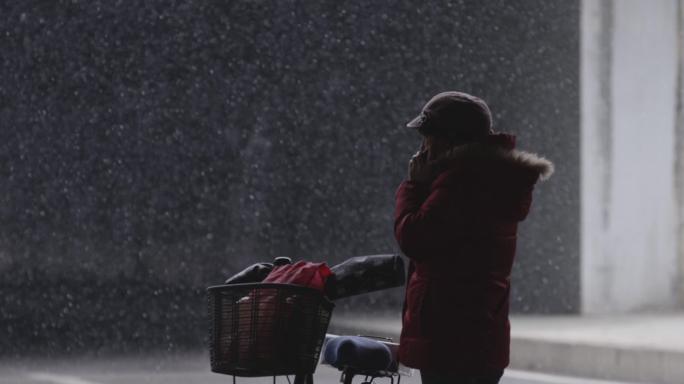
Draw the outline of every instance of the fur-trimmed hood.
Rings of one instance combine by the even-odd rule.
[[[554,166],[552,162],[545,158],[536,154],[515,149],[515,137],[507,134],[493,134],[484,142],[471,143],[454,147],[431,163],[438,169],[446,170],[458,164],[471,164],[476,167],[478,163],[484,161],[489,162],[502,163],[512,167],[534,173],[538,175],[538,179],[542,181],[547,180],[554,172]]]

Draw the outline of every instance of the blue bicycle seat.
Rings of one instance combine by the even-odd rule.
[[[389,347],[382,343],[365,337],[357,336],[339,336],[329,341],[326,345],[323,353],[325,361],[334,367],[341,369],[349,367],[359,370],[377,371],[388,370],[392,362],[392,356]]]

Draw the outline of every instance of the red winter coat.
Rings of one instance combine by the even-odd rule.
[[[510,277],[516,246],[517,224],[527,216],[531,204],[533,187],[538,180],[547,178],[553,171],[553,164],[533,154],[515,150],[515,136],[494,133],[486,142],[457,146],[436,162],[438,174],[432,183],[423,184],[405,180],[399,187],[396,194],[395,235],[401,250],[410,260],[398,359],[405,365],[414,368],[457,373],[477,373],[504,369],[509,361],[510,326],[508,321]]]

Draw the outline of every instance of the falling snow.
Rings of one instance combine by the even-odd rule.
[[[520,146],[544,153],[558,164],[558,176],[547,184],[521,234],[512,304],[517,311],[562,312],[576,310],[578,299],[578,10],[576,2],[466,2],[364,1],[350,2],[240,1],[75,1],[9,1],[0,5],[0,343],[3,353],[164,349],[203,345],[206,324],[204,290],[251,263],[283,255],[335,264],[351,256],[398,252],[392,234],[393,195],[405,174],[407,161],[419,143],[416,134],[402,128],[431,94],[448,89],[459,89],[483,96],[493,108],[496,128],[517,134]],[[340,303],[339,308],[401,308],[401,288]]]

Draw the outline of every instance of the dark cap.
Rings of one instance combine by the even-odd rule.
[[[482,99],[463,92],[450,91],[440,93],[431,98],[425,105],[419,115],[408,123],[406,127],[417,129],[422,135],[438,135],[461,139],[474,139],[485,136],[492,131],[492,117],[488,106]]]

